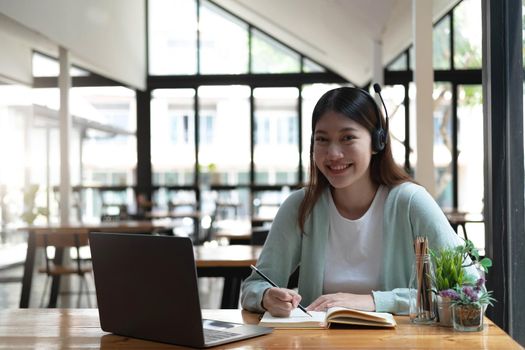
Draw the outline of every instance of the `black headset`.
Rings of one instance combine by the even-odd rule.
[[[381,88],[379,84],[375,83],[373,86],[374,90],[379,96],[383,106],[384,107],[386,124],[385,128],[383,128],[382,123],[381,116],[378,105],[373,97],[366,91],[362,89],[361,90],[370,100],[374,107],[376,112],[377,120],[377,124],[376,128],[372,133],[372,148],[374,152],[379,152],[383,151],[386,145],[389,126],[388,121],[388,113],[383,99],[381,93]]]

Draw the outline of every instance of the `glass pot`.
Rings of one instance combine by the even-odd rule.
[[[483,330],[483,306],[474,304],[466,305],[458,305],[452,305],[452,312],[453,326],[455,330],[468,332],[479,331]]]

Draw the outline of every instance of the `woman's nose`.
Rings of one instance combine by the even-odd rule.
[[[343,153],[340,146],[338,144],[332,143],[328,146],[327,153],[329,159],[338,159],[343,157]]]

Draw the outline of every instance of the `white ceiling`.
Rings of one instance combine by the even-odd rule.
[[[412,0],[213,0],[218,4],[281,41],[358,85],[364,85],[372,77],[372,49],[374,40],[383,42],[383,64],[388,63],[410,44],[412,40]],[[413,0],[424,1],[433,7],[434,22],[442,16],[460,0]]]

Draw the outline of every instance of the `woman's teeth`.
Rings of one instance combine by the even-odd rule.
[[[343,165],[333,165],[328,167],[332,170],[338,171],[343,170],[349,167],[350,165],[351,164],[347,164]]]

